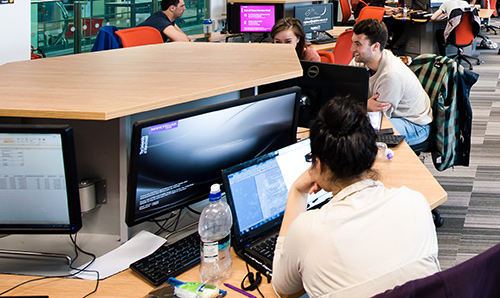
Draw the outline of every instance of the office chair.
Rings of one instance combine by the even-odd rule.
[[[423,278],[409,281],[404,284],[374,296],[371,298],[406,298],[415,297],[438,298],[446,297],[451,298],[474,297],[500,297],[500,258],[500,243],[466,261],[445,270]]]
[[[371,18],[375,19],[382,20],[385,13],[385,9],[384,7],[370,6],[366,6],[361,10],[357,19],[356,18],[356,23],[362,20]]]
[[[328,63],[335,63],[335,60],[333,52],[329,51],[316,50],[319,55],[321,59],[321,62]]]
[[[486,32],[493,31],[495,35],[497,35],[497,31],[495,30],[500,30],[500,27],[491,25],[490,22],[491,17],[487,19],[482,19],[481,24],[481,29],[486,29]],[[486,0],[486,9],[493,9],[494,11],[492,15],[497,17],[496,0]]]
[[[335,47],[333,51],[333,55],[335,59],[336,64],[348,65],[351,61],[353,56],[353,52],[351,50],[353,30],[351,29],[345,31],[340,34],[337,40]]]
[[[353,10],[353,15],[356,20],[359,16],[360,12],[363,8],[368,6],[368,5],[365,1],[361,0],[359,0],[359,1],[356,6]]]
[[[467,11],[462,14],[462,18],[460,23],[450,34],[447,39],[447,43],[457,48],[457,54],[450,56],[450,58],[455,59],[459,65],[463,59],[469,66],[469,70],[473,70],[472,64],[467,58],[476,60],[476,64],[480,65],[481,62],[479,58],[474,57],[470,56],[464,54],[463,48],[471,45],[474,41],[479,32],[479,27],[476,31],[474,28],[474,17],[472,11]]]
[[[115,32],[120,38],[124,48],[144,45],[164,43],[160,32],[156,29],[152,27],[144,26],[140,27],[136,27],[119,30]]]
[[[351,6],[349,0],[340,0],[339,2],[341,10],[342,16],[341,25],[345,25],[349,23],[348,22],[351,16]]]

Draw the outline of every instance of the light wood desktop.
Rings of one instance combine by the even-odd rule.
[[[386,187],[400,187],[404,185],[410,188],[421,192],[426,198],[432,209],[446,201],[447,197],[446,192],[405,142],[403,142],[393,149],[395,158],[390,160],[378,158],[373,168],[379,173],[379,178]],[[62,279],[58,278],[39,281],[22,286],[12,291],[9,295],[38,295],[43,294],[48,295],[52,298],[61,298],[82,297],[94,289],[95,281],[71,279]],[[154,288],[129,269],[100,282],[97,293],[90,297],[123,298],[132,298],[142,297]],[[231,277],[227,282],[238,287],[247,272],[244,261],[233,253],[233,272]],[[19,283],[34,278],[29,276],[9,275],[2,274],[0,278],[0,292],[14,286]],[[199,281],[198,266],[178,276],[179,281]],[[259,288],[266,297],[276,297],[271,285],[264,280]],[[223,286],[221,288],[228,291],[228,297],[243,297],[227,287]],[[393,127],[388,120],[384,117],[382,128]],[[257,291],[252,291],[253,296],[259,296]],[[250,271],[255,272],[251,266]]]
[[[249,44],[229,43],[224,45],[213,43],[167,43],[58,57],[11,63],[0,66],[0,117],[28,117],[96,120],[108,120],[165,107],[253,87],[264,84],[301,76],[302,69],[294,51],[286,51],[269,44]]]

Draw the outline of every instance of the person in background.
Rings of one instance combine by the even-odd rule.
[[[305,292],[311,297],[370,297],[407,281],[427,276],[439,271],[437,236],[429,204],[421,193],[404,187],[388,189],[381,182],[376,180],[376,173],[372,168],[377,155],[376,133],[370,123],[365,109],[352,98],[337,97],[324,104],[310,130],[311,152],[304,157],[313,164],[295,181],[290,189],[282,223],[274,254],[272,283],[277,294],[282,297],[297,297]],[[308,194],[317,192],[322,189],[333,194],[333,198],[319,209],[306,211]]]
[[[189,37],[179,28],[175,22],[176,19],[181,17],[186,9],[185,5],[184,0],[161,0],[161,12],[157,12],[153,14],[138,26],[149,26],[154,28],[158,30],[161,34],[164,42],[168,41],[182,41],[186,42],[191,41]]]
[[[404,32],[404,26],[399,22],[392,17],[398,13],[398,8],[387,6],[385,4],[385,0],[373,0],[369,2],[368,6],[383,7],[385,8],[385,13],[382,21],[385,23],[388,30],[389,35],[388,40],[386,47],[388,49],[392,49],[397,50],[400,48],[396,44]]]
[[[388,33],[385,24],[381,21],[374,19],[366,19],[354,24],[351,50],[355,55],[350,65],[365,67],[369,69],[370,76],[369,81],[369,90],[367,108],[368,112],[383,112],[400,134],[405,136],[405,141],[411,146],[426,141],[430,133],[430,124],[432,120],[432,111],[429,97],[416,76],[399,58],[394,56],[391,51],[385,49]]]
[[[315,61],[320,62],[321,60],[319,54],[310,46],[306,44],[305,33],[302,23],[296,18],[287,17],[279,20],[275,24],[270,32],[272,43],[279,43],[294,44],[299,60]]]
[[[471,0],[471,3],[463,0],[450,0],[443,2],[437,11],[431,16],[430,21],[434,21],[442,19],[449,18],[452,10],[458,8],[466,8],[474,5],[475,0]],[[444,29],[437,29],[435,35],[436,40],[438,47],[439,55],[446,56],[446,39],[444,35],[445,31]]]

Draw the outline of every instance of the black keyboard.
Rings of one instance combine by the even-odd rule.
[[[337,41],[337,38],[335,37],[329,37],[331,38],[326,38],[314,39],[310,41],[313,44],[321,44],[332,43]]]
[[[398,144],[406,137],[402,135],[388,134],[382,134],[377,136],[377,142],[381,142],[386,143],[388,147],[394,147],[398,145]]]
[[[193,267],[200,262],[200,238],[197,231],[173,243],[167,243],[162,246],[151,254],[131,264],[130,268],[154,286],[158,286],[164,283],[170,277],[174,277]]]
[[[263,241],[252,247],[252,250],[254,250],[260,254],[266,257],[270,260],[272,261],[274,256],[274,252],[278,235],[278,234],[275,235]]]

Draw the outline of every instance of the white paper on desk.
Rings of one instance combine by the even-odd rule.
[[[152,253],[165,243],[166,239],[146,231],[141,231],[131,239],[119,247],[96,259],[92,265],[85,270],[93,270],[99,272],[99,279],[104,279],[129,268],[130,264]],[[76,277],[91,280],[96,280],[97,276],[96,272],[82,272],[75,275]],[[88,263],[87,263],[77,268],[81,269],[85,267]],[[78,272],[78,270],[72,270],[71,274]]]
[[[368,112],[368,114],[370,122],[375,130],[380,130],[382,123],[382,112]]]

